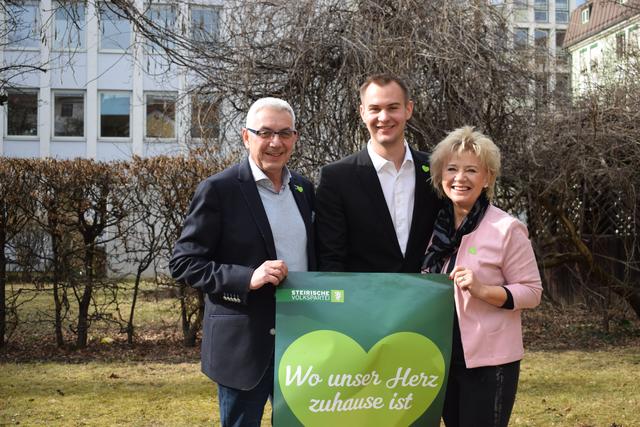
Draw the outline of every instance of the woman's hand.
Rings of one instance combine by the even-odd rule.
[[[462,266],[455,266],[449,277],[454,283],[458,287],[462,290],[469,292],[472,296],[495,306],[500,307],[504,304],[507,299],[507,294],[502,286],[491,286],[480,283],[473,271]]]

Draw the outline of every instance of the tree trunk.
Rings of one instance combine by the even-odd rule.
[[[3,228],[0,232],[0,348],[4,348],[6,343],[5,339],[6,329],[6,285],[7,281],[6,272],[6,257],[5,252],[6,234]]]
[[[197,310],[196,317],[192,322],[189,313],[187,286],[183,284],[179,284],[179,291],[181,310],[181,314],[183,337],[183,345],[186,347],[195,347],[196,343],[197,334],[201,327],[204,314],[204,298],[203,293],[199,290],[197,290],[198,305]]]
[[[62,348],[65,344],[62,330],[62,302],[60,294],[61,282],[62,275],[61,271],[62,261],[60,257],[60,239],[53,233],[51,233],[52,245],[52,257],[54,265],[53,268],[53,293],[55,316],[54,325],[57,348]]]
[[[86,281],[83,293],[79,303],[79,307],[77,327],[77,337],[76,344],[77,348],[84,348],[87,346],[88,338],[88,315],[92,294],[94,277],[93,276],[94,247],[90,245],[87,250],[84,261],[85,281]]]
[[[130,313],[127,325],[127,344],[133,344],[134,325],[133,324],[135,311],[141,278],[142,270],[140,265],[137,270],[136,275],[133,293],[131,306]]]

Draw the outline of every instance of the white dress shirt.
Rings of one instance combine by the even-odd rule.
[[[398,243],[402,252],[403,256],[405,255],[412,219],[414,205],[415,187],[415,171],[414,162],[406,141],[404,142],[405,154],[400,170],[396,170],[394,163],[383,158],[374,151],[370,140],[367,145],[367,150],[377,174],[385,199],[396,233]]]

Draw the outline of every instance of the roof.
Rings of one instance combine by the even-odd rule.
[[[623,4],[616,0],[591,0],[574,10],[571,15],[570,22],[564,42],[563,47],[567,48],[580,42],[586,39],[634,16],[640,16],[640,0],[628,0]],[[582,24],[581,19],[582,11],[587,8],[591,8],[590,17],[589,22]]]

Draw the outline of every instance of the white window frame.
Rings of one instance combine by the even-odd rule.
[[[85,90],[68,89],[70,90],[62,89],[56,89],[51,91],[51,106],[52,104],[51,113],[51,135],[52,141],[80,141],[82,142],[86,141],[87,135],[87,95]],[[70,95],[75,96],[82,95],[83,101],[83,136],[59,136],[55,135],[55,126],[56,104],[56,95]]]
[[[627,42],[627,51],[634,54],[640,50],[640,30],[637,24],[628,29]]]
[[[590,19],[590,9],[589,7],[585,7],[581,12],[581,23],[584,24],[588,23]]]
[[[67,46],[66,44],[63,46],[57,46],[56,35],[56,24],[57,26],[56,13],[61,6],[72,4],[56,0],[51,1],[52,13],[52,24],[50,30],[50,42],[51,50],[55,52],[87,52],[88,36],[88,30],[87,26],[88,16],[88,8],[87,1],[74,1],[73,4],[79,3],[83,3],[84,13],[84,19],[83,24],[79,30],[82,34],[81,46]],[[69,23],[67,20],[67,28],[69,27]]]
[[[129,25],[129,39],[128,44],[124,49],[104,48],[102,45],[103,38],[102,27],[101,5],[111,3],[108,1],[98,1],[96,7],[96,15],[97,13],[99,23],[98,28],[98,35],[99,53],[123,53],[128,51],[132,45],[134,40],[134,34],[133,27],[130,21],[126,20]]]
[[[169,8],[174,10],[175,14],[175,26],[179,28],[186,28],[180,24],[180,20],[184,18],[178,3],[146,3],[145,15],[153,9],[162,8]],[[164,55],[164,50],[152,41],[144,37],[145,54],[150,55]],[[167,46],[170,48],[175,48],[175,42],[170,42]],[[189,29],[184,30],[189,32]]]
[[[97,132],[99,141],[107,141],[128,142],[132,140],[132,109],[132,91],[103,90],[99,90],[97,94],[98,113],[97,116]],[[102,107],[101,96],[102,94],[111,95],[123,95],[125,94],[129,96],[129,136],[125,137],[106,136],[102,136],[101,132],[103,127],[101,126],[102,120]]]
[[[528,27],[516,27],[515,29],[514,27],[514,32],[513,45],[514,49],[521,49],[525,50],[529,48],[530,46],[530,31]],[[517,44],[516,37],[516,33],[520,31],[525,31],[526,33],[525,43],[522,47]]]
[[[200,136],[195,138],[192,134],[192,131],[194,123],[194,118],[193,109],[195,104],[198,97],[206,97],[206,94],[201,94],[193,93],[189,98],[189,115],[187,123],[188,126],[186,130],[187,130],[188,139],[192,141],[199,142],[208,138]],[[220,128],[220,102],[218,102],[216,108],[217,106],[217,114],[218,134],[215,138],[219,138]],[[212,105],[215,104],[214,100],[207,101]]]
[[[565,23],[565,24],[569,22],[569,1],[567,0],[566,3],[561,6],[560,7],[558,3],[556,0],[555,9],[555,19],[556,23]],[[558,20],[558,14],[561,14],[559,13],[565,14],[566,18],[567,19],[561,20],[563,21]]]
[[[38,46],[27,46],[17,45],[9,41],[8,37],[4,37],[4,50],[11,51],[19,50],[20,51],[40,51],[41,47],[41,32],[43,31],[40,5],[40,1],[29,0],[22,2],[23,4],[19,7],[22,7],[26,5],[35,6],[36,14],[36,18],[38,29],[38,36],[36,42]],[[0,19],[2,19],[6,22],[2,25],[4,25],[6,29],[6,23],[9,17],[7,16],[8,12],[6,9],[3,13],[0,13]],[[11,8],[12,5],[6,4],[5,7],[7,9]]]
[[[177,142],[178,126],[178,93],[175,91],[144,91],[144,142]],[[174,113],[173,136],[169,138],[165,138],[152,136],[148,136],[147,120],[148,112],[147,114],[148,100],[149,96],[172,96],[174,100]]]
[[[519,22],[529,22],[529,4],[527,0],[514,0],[513,5],[513,11],[514,21]]]
[[[219,39],[220,29],[221,7],[217,5],[212,5],[192,3],[189,6],[189,13],[188,20],[189,36],[193,42],[209,43],[217,41]],[[198,40],[196,41],[192,32],[193,9],[206,10],[216,10],[218,17],[216,27],[217,32],[215,36],[214,40]]]
[[[549,21],[549,11],[550,7],[549,2],[550,1],[546,0],[544,4],[544,7],[540,7],[540,5],[536,3],[534,3],[534,22],[539,23],[548,23]],[[537,19],[538,13],[542,13],[546,14],[543,16],[545,16],[544,20],[540,19],[539,21],[538,17]]]
[[[11,140],[29,140],[31,141],[39,139],[40,130],[39,115],[40,112],[38,107],[39,101],[39,88],[28,87],[30,88],[23,88],[7,89],[7,96],[10,93],[25,93],[34,94],[36,97],[36,135],[9,135],[9,111],[8,98],[4,110],[4,138]]]

